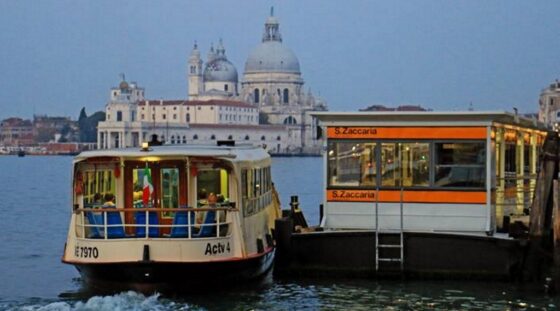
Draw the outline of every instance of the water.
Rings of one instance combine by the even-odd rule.
[[[100,293],[88,291],[82,284],[77,272],[73,267],[60,262],[70,214],[70,157],[6,157],[0,157],[0,216],[1,237],[0,242],[0,310],[303,310],[509,310],[556,310],[560,303],[557,298],[546,296],[539,288],[524,287],[519,284],[487,282],[429,281],[393,281],[322,279],[277,279],[269,275],[262,280],[229,288],[222,288],[172,296],[154,294],[147,296],[133,292]],[[287,207],[290,195],[297,194],[310,224],[318,224],[318,206],[322,199],[322,160],[318,158],[274,158],[273,177],[283,205]]]

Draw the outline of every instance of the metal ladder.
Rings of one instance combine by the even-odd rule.
[[[379,187],[377,187],[376,191],[375,222],[376,220],[375,237],[375,268],[377,273],[380,268],[379,262],[400,262],[400,271],[403,272],[404,268],[404,250],[403,227],[403,189],[401,186],[400,201],[400,230],[388,230],[380,233],[379,226],[379,214],[378,210],[379,206]],[[380,244],[380,235],[384,236],[397,235],[398,233],[400,244]],[[380,257],[380,248],[389,249],[399,249],[400,257]]]

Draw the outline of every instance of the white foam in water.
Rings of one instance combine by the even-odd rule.
[[[61,302],[56,302],[41,306],[42,305],[37,305],[19,306],[12,310],[44,311],[78,311],[95,310],[104,311],[137,310],[165,310],[169,308],[161,304],[158,300],[160,294],[155,294],[151,296],[147,297],[139,293],[130,291],[110,296],[95,296],[90,298],[85,302],[77,302],[73,303]]]

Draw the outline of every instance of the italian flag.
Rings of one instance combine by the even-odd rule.
[[[150,174],[150,170],[147,166],[144,170],[143,187],[143,205],[147,205],[150,201],[151,196],[154,190],[152,183],[152,179]]]

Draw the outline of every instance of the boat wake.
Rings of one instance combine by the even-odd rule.
[[[56,302],[42,301],[36,301],[21,303],[0,302],[0,310],[17,310],[40,311],[67,311],[98,310],[102,311],[125,310],[196,310],[201,309],[184,303],[179,303],[164,299],[160,299],[160,294],[155,294],[148,296],[132,291],[128,291],[113,295],[105,296],[94,296],[84,301],[67,302],[61,301]]]

